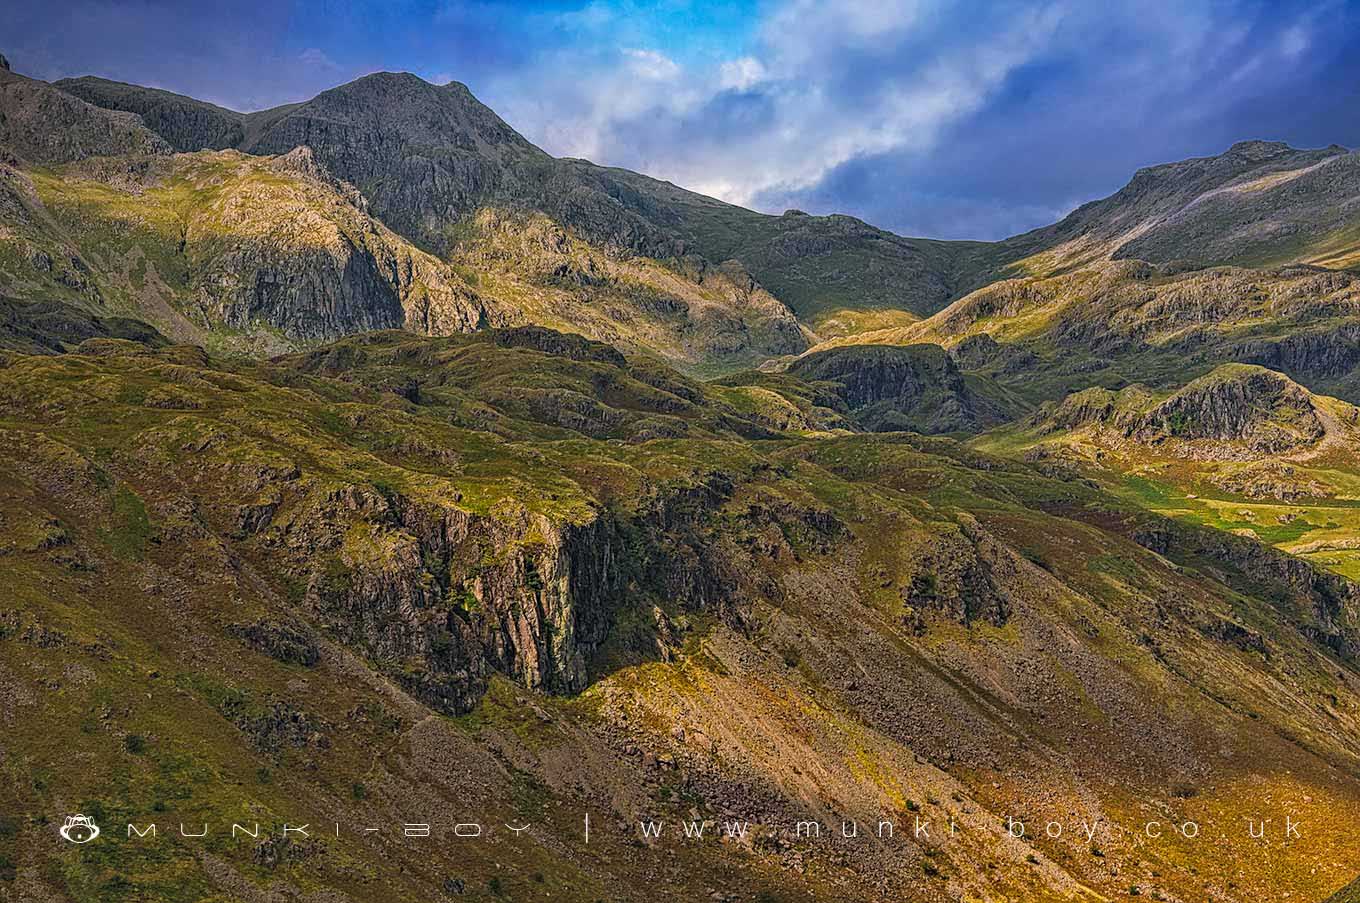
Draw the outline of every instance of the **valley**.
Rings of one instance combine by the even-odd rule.
[[[457,84],[379,72],[289,106],[244,114],[161,90],[91,78],[42,81],[0,70],[0,562],[0,901],[518,900],[694,900],[1170,901],[1346,900],[1360,854],[1360,322],[1355,153],[1248,140],[1218,156],[1141,169],[1125,188],[1048,227],[996,243],[898,237],[848,216],[757,213],[628,171],[547,155]],[[60,812],[91,816],[107,835],[80,847],[59,842]],[[173,836],[173,826],[260,824],[264,835]],[[126,828],[153,822],[169,836],[141,844]],[[304,838],[281,830],[301,818],[324,829]]]

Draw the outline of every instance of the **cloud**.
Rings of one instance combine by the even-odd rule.
[[[654,50],[628,48],[622,52],[631,62],[628,68],[631,75],[655,81],[662,82],[673,80],[680,74],[681,68],[675,61]]]
[[[719,72],[719,83],[722,90],[748,91],[766,80],[768,74],[763,64],[754,57],[747,56],[722,62]]]
[[[776,212],[792,205],[815,212],[850,212],[894,229],[954,237],[994,238],[1044,224],[1079,202],[1117,189],[1137,167],[1193,154],[1215,153],[1241,137],[1281,137],[1269,123],[1242,113],[1252,101],[1322,90],[1311,78],[1342,54],[1351,17],[1346,7],[1191,0],[1172,6],[1153,0],[1094,5],[1075,0],[996,4],[956,4],[935,0],[882,0],[873,4],[786,0],[766,5],[739,54],[682,59],[637,42],[611,54],[569,45],[538,62],[532,76],[538,96],[531,105],[514,99],[524,73],[493,83],[497,106],[511,122],[550,151],[632,168],[729,201]],[[578,21],[584,45],[608,48],[612,19],[594,30]]]
[[[948,37],[955,27],[934,3],[910,2],[829,5],[797,0],[774,10],[761,28],[753,54],[684,66],[653,49],[626,48],[622,53],[623,65],[610,68],[586,59],[551,59],[550,67],[572,67],[575,79],[543,79],[553,101],[517,120],[552,150],[576,156],[607,155],[609,161],[634,167],[740,204],[765,194],[809,188],[846,161],[895,149],[931,147],[943,127],[979,108],[1012,71],[1040,54],[1060,21],[1060,8],[1050,5],[999,14],[961,39]],[[552,123],[535,122],[535,114],[552,110]]]
[[[301,52],[298,56],[298,60],[306,66],[324,70],[337,71],[343,68],[320,49],[315,47],[309,47]]]

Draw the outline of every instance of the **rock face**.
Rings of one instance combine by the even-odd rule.
[[[1281,374],[1255,365],[1224,365],[1164,398],[1139,385],[1116,392],[1095,388],[1072,394],[1053,409],[1036,414],[1034,422],[1049,433],[1093,426],[1114,430],[1123,437],[1145,444],[1160,444],[1174,439],[1196,444],[1199,452],[1212,453],[1212,443],[1224,446],[1224,456],[1275,454],[1315,445],[1327,432],[1314,395]]]
[[[189,152],[207,149],[216,150],[237,147],[245,138],[245,117],[241,114],[171,92],[125,84],[91,76],[55,81],[54,86],[95,106],[110,110],[121,110],[137,114],[149,129],[160,135],[178,152]]]
[[[6,67],[0,70],[0,144],[28,163],[37,164],[63,163],[98,155],[139,154],[169,154],[172,149],[164,139],[146,127],[137,115],[127,112],[105,110],[87,103],[45,83],[14,74]]]
[[[998,543],[972,519],[965,519],[952,531],[937,535],[920,554],[918,569],[903,591],[903,600],[910,610],[909,618],[923,610],[937,611],[964,625],[980,619],[999,627],[1006,623],[1015,604],[1006,585],[1012,581],[1019,567],[1013,554]]]
[[[115,217],[121,204],[137,204],[149,225],[125,260],[109,257],[119,249],[116,241],[98,240],[83,250],[109,274],[149,259],[158,267],[153,285],[170,294],[163,309],[177,309],[198,329],[274,330],[293,341],[313,341],[377,329],[404,328],[422,334],[466,333],[495,318],[473,290],[451,267],[411,246],[357,206],[358,192],[319,171],[304,147],[278,158],[255,158],[231,151],[149,159],[88,161],[66,173],[47,200],[53,212],[86,222],[106,208]],[[106,199],[93,211],[80,200],[79,188]],[[179,327],[183,338],[187,324],[171,319],[163,328]]]
[[[315,501],[298,527],[307,531],[308,547],[323,550],[339,542],[338,556],[329,570],[312,571],[305,601],[335,634],[379,662],[406,663],[396,676],[411,693],[434,707],[456,714],[469,710],[481,696],[492,673],[505,673],[529,688],[571,693],[585,688],[587,658],[604,639],[622,583],[618,548],[604,520],[578,527],[556,525],[540,517],[527,516],[514,520],[479,517],[454,509],[434,511],[415,505],[403,496],[349,489]],[[355,514],[362,519],[345,529],[344,518]]]
[[[630,520],[602,511],[588,522],[563,524],[539,515],[488,516],[419,504],[398,493],[350,486],[313,499],[278,528],[300,564],[309,569],[304,604],[331,633],[386,667],[411,694],[441,711],[457,714],[470,710],[481,698],[493,673],[506,674],[525,687],[555,693],[576,693],[587,687],[590,660],[607,638],[619,611],[639,594],[651,594],[694,610],[729,611],[737,604],[736,581],[699,526],[732,487],[719,483],[677,496],[660,495]],[[241,635],[291,655],[298,643],[252,626]]]
[[[849,411],[852,420],[868,431],[911,430],[927,434],[976,429],[979,425],[1004,419],[973,395],[949,355],[937,345],[906,346],[851,346],[809,354],[794,361],[787,372],[806,381],[827,384]]]
[[[1135,438],[1170,435],[1182,438],[1242,442],[1255,452],[1276,453],[1296,446],[1312,444],[1323,437],[1325,430],[1307,390],[1282,375],[1263,368],[1231,364],[1193,382],[1140,417],[1132,426]]]
[[[155,346],[169,344],[165,338],[141,321],[127,318],[108,318],[98,317],[56,302],[28,302],[0,297],[0,348],[25,353],[60,353],[93,338],[119,338]]]
[[[1241,575],[1244,586],[1271,586],[1295,605],[1293,613],[1302,632],[1320,645],[1349,660],[1360,654],[1360,586],[1336,574],[1321,570],[1304,560],[1263,545],[1255,540],[1220,531],[1160,519],[1141,526],[1133,531],[1132,538],[1141,545],[1173,560],[1183,561],[1197,558]]]

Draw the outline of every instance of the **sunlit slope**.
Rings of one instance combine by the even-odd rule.
[[[263,364],[226,363],[195,349],[96,338],[63,355],[4,354],[0,368],[0,561],[13,604],[0,607],[4,796],[14,812],[90,812],[106,826],[148,816],[168,822],[288,821],[300,803],[316,821],[395,824],[432,811],[491,824],[533,822],[532,836],[465,846],[418,846],[395,835],[282,846],[214,835],[207,845],[53,847],[50,826],[24,819],[0,837],[18,896],[194,901],[277,892],[353,897],[357,875],[367,896],[539,900],[654,899],[654,882],[700,897],[713,888],[755,899],[1106,899],[1129,895],[1256,901],[1286,888],[1308,900],[1332,892],[1360,851],[1346,825],[1358,802],[1357,586],[1252,540],[1145,514],[1137,503],[1037,467],[908,433],[812,438],[780,431],[734,402],[734,386],[706,386],[656,364],[549,330],[514,329],[435,339],[390,332],[352,338]],[[637,820],[746,818],[756,827],[750,843],[637,841]],[[1252,841],[1241,824],[1283,807],[1309,826],[1304,842]],[[1224,837],[1211,844],[1146,842],[1146,820],[1199,821]],[[836,840],[845,818],[866,828],[885,817],[901,826],[894,842]],[[826,825],[822,842],[796,836],[793,825],[810,818]],[[1025,841],[1004,837],[1007,814],[1032,824]],[[937,827],[929,840],[907,828],[918,814]],[[1068,826],[1057,839],[1038,833],[1049,819]],[[583,810],[593,814],[590,846],[579,832]],[[938,831],[954,816],[959,838]]]

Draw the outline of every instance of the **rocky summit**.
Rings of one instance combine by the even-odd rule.
[[[0,56],[0,901],[38,901],[866,901],[1353,900],[1360,846],[1360,287],[1356,153],[1246,140],[1218,156],[1152,167],[1054,225],[997,243],[897,237],[851,217],[759,214],[632,172],[547,155],[458,84],[380,72],[284,107],[245,114],[170,92],[88,76],[47,83],[12,72]]]

